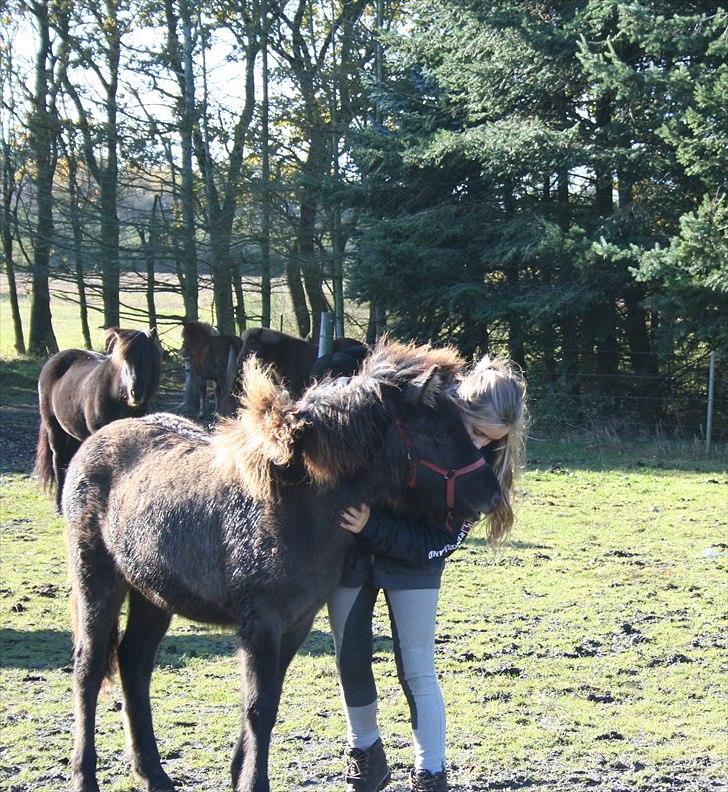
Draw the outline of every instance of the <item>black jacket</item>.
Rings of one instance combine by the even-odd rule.
[[[367,523],[360,533],[355,536],[356,544],[347,556],[341,582],[342,586],[355,587],[367,584],[386,589],[414,589],[439,588],[440,581],[446,558],[462,545],[472,528],[472,523],[463,523],[449,532],[444,528],[434,528],[413,520],[406,520],[385,511],[372,512]],[[487,445],[482,452],[485,459],[491,465],[494,449]]]

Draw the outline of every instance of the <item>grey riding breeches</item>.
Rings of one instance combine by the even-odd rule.
[[[434,667],[434,639],[437,602],[439,589],[384,590],[390,618],[397,674],[410,708],[416,769],[425,769],[434,773],[443,769],[445,762],[445,709]],[[372,667],[373,644],[372,621],[374,606],[380,589],[368,585],[356,588],[339,586],[328,603],[329,619],[334,639],[341,692],[347,723],[347,741],[350,747],[368,749],[380,736],[377,721],[377,696]]]

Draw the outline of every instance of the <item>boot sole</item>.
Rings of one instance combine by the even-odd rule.
[[[379,792],[389,785],[392,779],[391,772],[392,771],[388,771],[386,775],[377,788],[377,792]]]

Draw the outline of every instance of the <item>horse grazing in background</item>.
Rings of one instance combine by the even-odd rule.
[[[183,323],[182,335],[183,341],[181,351],[182,356],[190,359],[197,380],[200,405],[198,417],[203,418],[206,410],[207,390],[207,382],[211,380],[214,384],[215,407],[217,413],[221,413],[223,395],[226,382],[228,359],[230,355],[237,356],[243,343],[240,337],[229,335],[221,335],[209,324],[197,321],[187,321]]]
[[[225,394],[222,415],[233,415],[238,406],[237,391],[245,362],[254,354],[264,365],[271,366],[271,375],[278,384],[284,384],[291,395],[297,398],[311,383],[313,369],[318,359],[318,347],[304,339],[266,328],[249,328],[242,334],[242,345],[236,357],[230,356],[228,360]],[[369,347],[351,338],[342,338],[333,340],[333,354],[346,353],[360,364],[368,353]],[[348,359],[325,356],[326,362],[318,365],[318,378],[335,370],[342,374],[350,369],[352,375],[360,366]]]
[[[121,418],[141,416],[146,413],[159,388],[162,355],[155,327],[150,330],[125,330],[113,327],[106,330],[107,355],[79,349],[63,350],[53,355],[43,366],[38,381],[40,424],[35,465],[35,473],[42,487],[47,491],[56,490],[56,504],[60,511],[61,495],[66,468],[83,440],[106,424]]]
[[[337,585],[351,535],[336,525],[343,507],[364,502],[384,504],[397,512],[444,525],[451,513],[464,520],[491,510],[501,498],[497,478],[475,450],[446,388],[463,363],[454,351],[380,343],[355,377],[314,383],[297,402],[253,358],[245,365],[243,403],[236,418],[223,421],[211,436],[192,422],[165,413],[111,424],[87,440],[70,465],[62,498],[68,534],[74,629],[75,742],[70,765],[73,791],[97,790],[94,724],[99,688],[117,658],[123,692],[128,744],[134,767],[150,792],[172,792],[175,786],[162,768],[152,725],[149,689],[155,654],[174,613],[203,622],[232,625],[238,634],[245,687],[242,730],[232,761],[232,781],[235,792],[269,792],[268,767],[269,746],[287,668],[310,629],[315,615]],[[117,647],[119,611],[128,596],[128,618],[123,637]],[[413,482],[409,448],[415,447],[423,462]]]

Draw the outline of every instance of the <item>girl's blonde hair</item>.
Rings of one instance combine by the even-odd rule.
[[[500,441],[492,441],[495,452],[493,468],[501,485],[502,499],[496,508],[487,518],[489,527],[488,536],[493,545],[503,540],[514,523],[513,502],[516,481],[522,466],[528,417],[526,398],[526,383],[519,367],[507,360],[485,356],[472,370],[463,376],[457,386],[455,396],[465,416],[476,422],[484,422],[506,430],[507,434]]]

